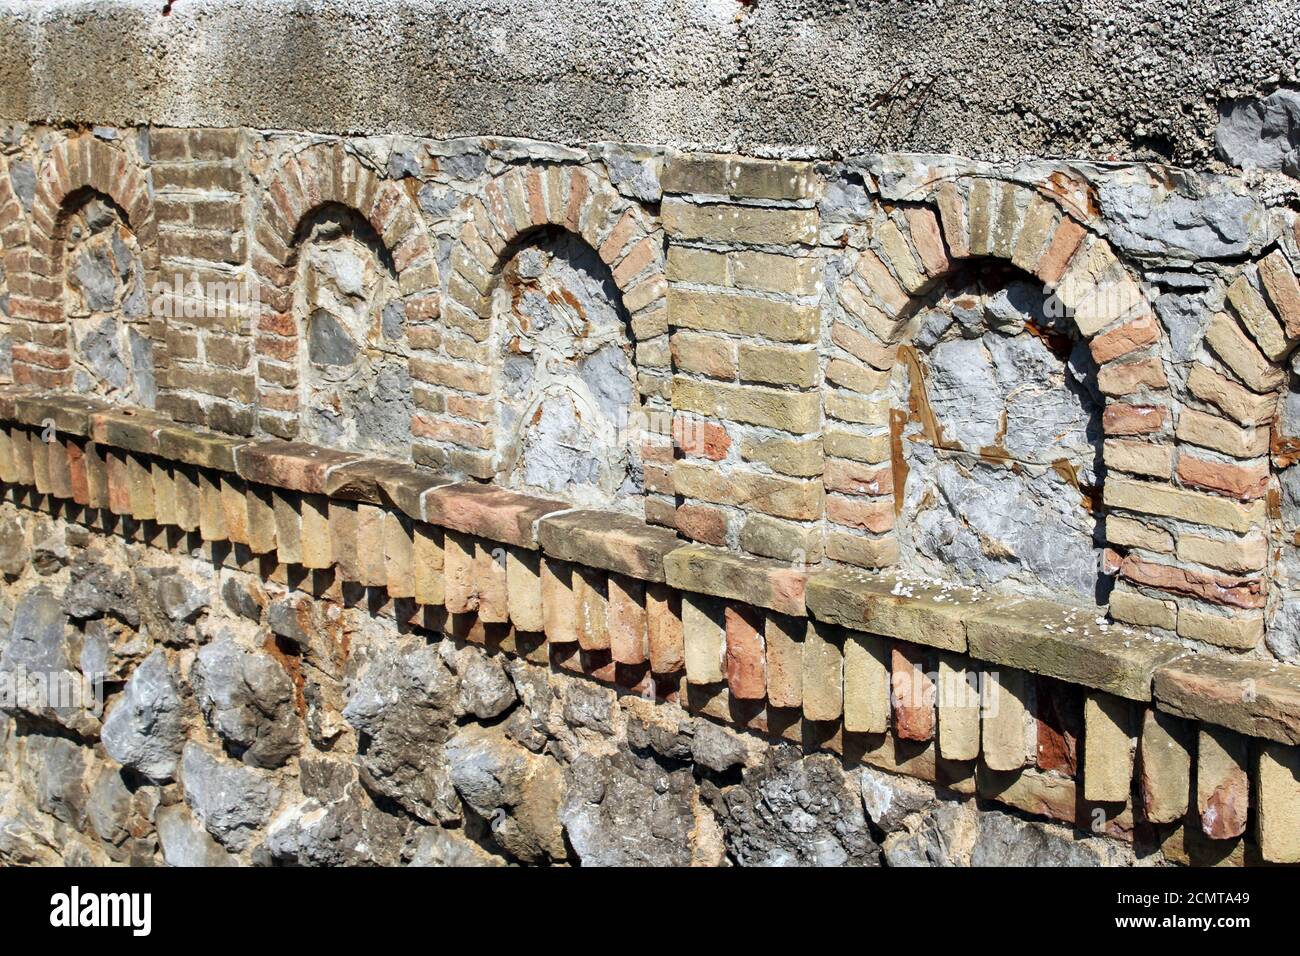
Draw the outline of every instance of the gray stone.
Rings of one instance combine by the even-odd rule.
[[[481,721],[498,717],[514,704],[517,699],[513,685],[499,660],[476,654],[461,673],[459,707],[462,712],[471,714]]]
[[[256,832],[267,823],[280,801],[281,792],[270,777],[263,772],[229,761],[194,742],[185,744],[182,758],[181,777],[185,790],[185,798],[196,818],[216,840],[233,852],[240,852],[248,847]]]
[[[72,656],[77,652],[68,642],[68,620],[50,589],[43,585],[29,589],[15,604],[7,640],[0,655],[0,669],[12,696],[0,701],[4,712],[52,721],[79,735],[93,738],[100,731],[99,704],[95,687],[82,680]]]
[[[592,151],[603,159],[611,182],[621,194],[640,201],[656,203],[661,199],[660,169],[662,160],[657,155],[646,155],[645,151],[614,144],[602,144]]]
[[[1229,102],[1221,106],[1221,118],[1215,133],[1215,145],[1218,156],[1234,166],[1247,170],[1257,169],[1285,173],[1294,177],[1300,176],[1300,90],[1278,89],[1264,97]]]
[[[420,831],[416,838],[408,865],[414,867],[497,867],[506,865],[506,861],[501,857],[489,852],[459,831],[433,827],[428,827]]]
[[[841,771],[838,759],[825,753],[803,757],[795,747],[778,746],[765,755],[764,763],[744,770],[742,784],[725,788],[713,803],[730,857],[741,865],[798,866],[879,865],[880,852],[871,835],[856,785]]]
[[[103,723],[101,738],[107,754],[120,764],[134,769],[155,782],[168,782],[173,778],[186,736],[183,716],[183,701],[164,652],[158,648],[137,667]]]
[[[32,163],[22,159],[14,159],[9,162],[9,174],[11,186],[25,211],[30,212],[34,199],[36,180],[36,172]]]
[[[1266,219],[1262,206],[1253,198],[1235,191],[1226,180],[1189,173],[1180,176],[1172,190],[1135,177],[1111,177],[1102,182],[1098,196],[1104,216],[1110,227],[1110,239],[1119,249],[1156,262],[1230,258],[1249,254],[1265,239]]]
[[[319,365],[350,366],[357,360],[360,348],[336,317],[324,309],[317,309],[311,315],[308,322],[307,347],[309,360],[313,363]]]
[[[21,524],[12,517],[0,518],[0,573],[10,577],[16,577],[22,574],[32,559]]]
[[[583,754],[574,763],[570,771],[571,783],[559,814],[581,866],[685,866],[697,862],[717,862],[709,857],[710,847],[699,844],[699,814],[708,814],[695,796],[691,774],[687,768],[667,769],[652,758],[639,758],[622,750],[612,755]]]
[[[863,767],[860,772],[860,784],[863,803],[867,815],[876,826],[887,833],[898,830],[909,815],[922,809],[934,801],[933,788],[913,778],[890,774],[870,767]]]
[[[390,179],[399,180],[408,176],[417,177],[422,173],[423,167],[420,156],[414,148],[396,149],[389,153],[388,168],[388,175]]]
[[[109,844],[120,847],[130,835],[129,825],[132,806],[132,793],[124,781],[122,770],[106,766],[96,776],[88,798],[86,807],[89,820],[99,838]]]
[[[1154,305],[1156,313],[1167,334],[1172,357],[1177,366],[1192,361],[1200,347],[1212,313],[1208,308],[1204,296],[1195,294],[1165,294],[1156,299]]]
[[[247,650],[228,637],[222,637],[200,648],[190,676],[195,697],[206,720],[221,737],[233,754],[252,766],[270,768],[282,766],[299,749],[302,724],[295,707],[296,695],[293,682],[280,664],[269,654]]]
[[[1122,865],[1129,861],[1124,852],[1112,842],[1094,837],[1078,839],[1068,829],[1035,821],[1028,821],[997,811],[990,810],[980,814],[978,834],[970,856],[970,866],[1026,866],[1045,867]]]
[[[436,648],[416,638],[374,647],[373,657],[361,667],[357,678],[352,682],[342,717],[361,734],[358,757],[361,780],[368,789],[394,800],[417,818],[433,824],[458,822],[459,806],[440,750],[454,724],[454,708],[460,694],[456,676],[447,668]]]
[[[72,563],[69,586],[63,591],[62,604],[65,611],[73,620],[84,620],[111,614],[134,627],[140,623],[132,577],[128,572],[115,571],[110,566],[108,557],[103,550],[96,549],[75,556]]]
[[[597,685],[570,681],[564,689],[562,695],[564,721],[571,727],[584,728],[605,735],[612,733],[612,725],[614,701],[612,693],[606,689]]]
[[[25,737],[26,759],[36,779],[35,802],[39,809],[75,829],[82,829],[86,823],[89,789],[86,778],[92,757],[92,750],[66,738],[35,734]]]
[[[487,823],[494,843],[513,858],[526,863],[565,860],[567,855],[558,812],[564,789],[563,775],[558,765],[549,758],[535,755],[507,737],[503,728],[469,725],[458,732],[446,745],[446,758],[455,789],[467,806]]]
[[[414,825],[410,820],[379,810],[361,785],[354,783],[346,787],[343,795],[335,800],[327,801],[311,798],[291,806],[279,813],[268,825],[264,844],[254,852],[254,861],[286,865],[315,866],[392,866],[400,864],[402,850]]]
[[[189,627],[210,604],[207,589],[200,587],[173,567],[150,567],[134,569],[137,605],[142,623],[154,639],[173,646],[179,646],[193,642],[193,629]]]
[[[970,851],[978,831],[978,812],[971,805],[944,801],[921,817],[919,826],[909,829],[900,829],[888,834],[883,842],[883,851],[887,864],[892,867],[952,867],[969,865]]]
[[[182,803],[160,808],[156,816],[157,831],[166,865],[176,867],[227,867],[239,865],[237,860],[222,848],[194,818],[187,806]]]
[[[691,743],[691,756],[695,763],[718,773],[724,773],[745,763],[748,756],[748,749],[742,739],[732,731],[704,719],[697,719],[694,724],[694,733]]]

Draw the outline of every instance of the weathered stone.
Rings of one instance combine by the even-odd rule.
[[[664,559],[668,585],[679,589],[748,603],[789,615],[800,616],[805,613],[804,588],[807,573],[778,562],[740,556],[702,545],[687,545],[670,552]]]
[[[1221,659],[1190,655],[1158,667],[1155,672],[1154,695],[1158,709],[1174,715],[1232,729],[1247,736],[1262,737],[1286,744],[1300,744],[1300,668],[1258,661]]]
[[[1123,699],[1104,694],[1090,694],[1085,697],[1084,714],[1085,729],[1083,779],[1085,799],[1101,802],[1125,802],[1130,795],[1133,773],[1133,747],[1131,725],[1131,704]]]
[[[281,793],[270,777],[260,771],[227,761],[197,743],[189,742],[184,747],[181,765],[181,777],[185,790],[186,801],[197,819],[215,839],[233,852],[240,852],[248,847],[256,834],[269,820],[280,800]]]
[[[279,662],[269,654],[246,650],[230,638],[224,636],[201,647],[189,675],[196,699],[205,718],[236,755],[252,766],[270,768],[282,766],[299,748],[301,724],[296,708],[296,691],[292,681]]]
[[[1230,731],[1217,727],[1203,726],[1199,733],[1196,770],[1197,807],[1203,832],[1212,839],[1223,840],[1241,836],[1246,830],[1249,799],[1249,783],[1247,773],[1247,741]]]
[[[981,671],[982,755],[984,765],[994,771],[1015,771],[1026,765],[1032,752],[1027,743],[1029,680],[1024,672],[1007,669]]]
[[[1153,709],[1144,712],[1140,743],[1140,778],[1146,817],[1156,823],[1172,823],[1182,819],[1187,814],[1191,790],[1191,731],[1182,721]]]
[[[530,549],[538,548],[534,525],[539,519],[552,512],[568,509],[566,503],[523,495],[487,485],[465,483],[436,488],[423,496],[425,520],[452,530]]]
[[[157,814],[157,830],[164,860],[170,867],[229,867],[238,865],[237,859],[227,852],[195,819],[186,804],[177,804],[160,808]]]
[[[1042,601],[1027,601],[1006,606],[1005,610],[990,609],[966,622],[971,655],[978,659],[1060,679],[1134,700],[1150,700],[1152,675],[1161,666],[1186,654],[1182,646],[1116,625],[1097,624],[1096,613]]]
[[[122,694],[109,711],[103,723],[101,738],[105,750],[111,758],[156,782],[167,782],[173,778],[186,736],[182,697],[164,652],[159,649],[150,654],[134,671]]]
[[[986,599],[974,589],[955,585],[944,585],[887,574],[872,574],[847,570],[817,572],[809,578],[807,598],[809,608],[817,618],[846,627],[948,650],[964,651],[966,647],[965,619],[978,614]]]
[[[1270,743],[1260,746],[1256,779],[1256,795],[1259,848],[1263,859],[1275,863],[1300,863],[1300,749]]]
[[[672,531],[647,525],[627,515],[596,511],[577,511],[544,518],[538,523],[538,540],[545,553],[566,561],[581,563],[621,574],[643,581],[664,581],[664,556],[682,543]]]
[[[891,689],[888,649],[884,641],[875,636],[858,631],[847,630],[843,647],[844,729],[851,733],[883,734],[889,729]]]

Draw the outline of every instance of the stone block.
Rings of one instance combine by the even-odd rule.
[[[1026,600],[989,608],[968,620],[966,630],[971,655],[981,661],[1013,667],[1139,701],[1151,700],[1151,678],[1157,668],[1187,653],[1180,645],[1122,626],[1099,623],[1097,609],[1078,609],[1041,600]]]
[[[804,718],[811,721],[839,721],[843,712],[844,676],[843,671],[844,657],[842,632],[832,625],[808,620],[803,649],[803,670],[802,689]]]
[[[1132,706],[1129,701],[1106,694],[1093,693],[1086,696],[1084,703],[1084,753],[1083,774],[1084,796],[1089,801],[1122,803],[1128,800],[1133,777],[1134,751],[1132,736]]]
[[[685,545],[670,552],[663,558],[668,585],[681,590],[710,595],[756,606],[793,616],[805,615],[804,588],[808,573],[777,561],[743,556],[703,545]]]
[[[1263,661],[1227,659],[1190,655],[1160,666],[1154,674],[1154,697],[1160,710],[1178,716],[1228,728],[1248,736],[1265,738],[1286,744],[1300,744],[1300,667]]]
[[[1149,709],[1144,712],[1139,746],[1140,760],[1140,783],[1146,818],[1155,823],[1173,823],[1185,818],[1189,807],[1191,788],[1192,744],[1193,737],[1192,728],[1182,721],[1156,709]]]
[[[312,494],[327,494],[327,478],[331,469],[361,459],[356,454],[328,449],[305,443],[274,440],[244,444],[234,450],[235,471],[246,480],[289,490]]]
[[[989,598],[974,588],[940,585],[887,573],[871,573],[842,569],[814,573],[808,580],[806,600],[810,611],[816,618],[850,628],[950,651],[965,651],[967,644],[964,620],[980,613],[988,604]]]
[[[1021,671],[1005,668],[983,670],[981,674],[981,724],[983,764],[993,771],[1012,771],[1021,769],[1030,761],[1033,750],[1027,742],[1029,717],[1028,700],[1030,682],[1027,674]]]
[[[978,758],[980,750],[981,705],[979,691],[979,676],[964,657],[940,652],[938,674],[938,750],[943,759],[954,761],[972,761]]]
[[[670,529],[651,526],[631,516],[611,512],[584,510],[573,511],[542,518],[538,525],[538,541],[545,554],[567,561],[581,563],[644,581],[665,581],[664,556],[682,543]]]
[[[683,594],[681,607],[685,670],[688,682],[697,685],[718,684],[726,678],[723,668],[724,629],[723,612],[721,603],[710,598],[696,594]]]
[[[1268,743],[1260,746],[1256,778],[1256,787],[1258,843],[1262,858],[1268,862],[1289,864],[1300,863],[1300,748]]]
[[[489,485],[473,483],[460,483],[436,488],[426,493],[423,498],[425,520],[451,530],[473,535],[493,541],[531,549],[539,547],[534,525],[549,513],[570,509],[567,503],[512,492]]]

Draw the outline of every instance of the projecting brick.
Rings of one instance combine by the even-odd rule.
[[[579,646],[585,651],[607,651],[610,645],[607,623],[608,610],[606,573],[575,563],[572,581],[577,613],[575,627]]]
[[[474,551],[476,545],[472,536],[448,530],[444,537],[444,602],[450,614],[466,614],[478,609],[478,596],[475,584]],[[331,525],[335,521],[331,512]]]
[[[947,650],[966,651],[965,619],[977,613],[984,600],[974,589],[929,584],[887,575],[869,575],[849,570],[832,570],[815,573],[808,579],[806,600],[811,613],[819,619],[853,629]]]
[[[966,659],[953,655],[940,653],[939,658],[938,745],[940,753],[945,760],[960,761],[976,760],[980,751],[980,706],[978,673],[969,667]]]
[[[1134,767],[1133,756],[1131,704],[1127,701],[1110,695],[1093,693],[1086,696],[1084,704],[1084,759],[1083,772],[1084,794],[1086,799],[1099,802],[1125,802],[1129,796]]]
[[[575,644],[578,638],[576,625],[578,610],[574,587],[574,569],[570,563],[542,557],[541,566],[541,578],[544,619],[544,629],[548,642],[552,644]]]
[[[699,595],[683,594],[681,607],[685,666],[687,679],[691,684],[702,685],[719,683],[725,679],[722,662],[723,654],[724,630],[721,607],[717,601]]]
[[[509,619],[517,630],[531,632],[543,632],[545,628],[541,576],[541,556],[536,552],[511,546],[506,551],[506,571]]]
[[[372,505],[360,504],[357,507],[357,582],[366,587],[382,588],[387,586],[387,572],[385,556],[384,511]]]
[[[648,652],[652,671],[657,674],[671,674],[683,670],[685,665],[681,597],[680,593],[664,584],[652,583],[646,587],[646,608]]]
[[[477,601],[477,619],[486,624],[503,624],[509,621],[507,568],[505,547],[477,539],[474,543],[473,564],[473,586]]]
[[[1027,745],[1027,727],[1028,715],[1027,700],[1029,681],[1024,672],[1003,668],[981,672],[981,713],[982,756],[984,765],[995,771],[1019,770],[1027,763],[1031,752]]]
[[[813,721],[835,721],[841,717],[843,710],[843,663],[842,636],[830,625],[809,621],[803,647],[803,664],[802,693],[804,718]]]
[[[808,626],[805,618],[770,613],[765,616],[764,637],[766,660],[767,690],[769,703],[774,708],[798,708],[802,706],[803,656],[804,637]]]
[[[933,739],[935,731],[935,685],[928,672],[928,662],[924,649],[904,644],[897,644],[892,648],[891,671],[891,698],[893,706],[893,723],[895,736],[903,740],[926,741]]]
[[[452,530],[475,535],[492,541],[529,548],[537,548],[534,524],[548,513],[569,509],[568,503],[511,492],[491,485],[466,482],[433,489],[425,494],[423,500],[425,520]]]
[[[277,549],[276,525],[272,490],[263,486],[247,485],[245,495],[246,526],[249,550],[254,554],[267,554]],[[155,504],[161,517],[164,510],[170,508],[168,518],[175,518],[174,484],[169,481],[160,486],[158,479],[159,469],[154,468]],[[166,494],[158,496],[160,487],[166,487],[171,493],[170,502]],[[169,525],[175,521],[168,520]]]
[[[1246,828],[1249,799],[1249,783],[1247,775],[1247,741],[1230,730],[1203,724],[1198,735],[1196,770],[1197,807],[1203,833],[1212,839],[1221,840],[1242,836]]]
[[[884,734],[889,728],[892,691],[889,664],[890,653],[883,639],[859,631],[845,630],[843,643],[844,729],[851,733]],[[905,725],[910,729],[917,727],[917,722],[910,722]]]
[[[608,630],[611,656],[616,663],[631,665],[642,665],[647,659],[647,630],[644,582],[617,574],[610,574],[607,579],[608,613]]]
[[[1144,712],[1140,742],[1140,782],[1146,817],[1154,823],[1172,823],[1183,819],[1189,807],[1191,787],[1191,728],[1181,720],[1152,709]]]
[[[1256,779],[1258,842],[1262,857],[1267,861],[1277,863],[1300,863],[1300,748],[1268,743],[1260,746]]]
[[[725,644],[724,664],[731,697],[742,700],[762,700],[766,695],[765,653],[761,634],[764,626],[762,615],[752,608],[741,604],[727,603],[724,614]]]

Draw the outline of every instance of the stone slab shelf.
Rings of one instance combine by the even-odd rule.
[[[1126,838],[1147,825],[1209,833],[1198,794],[1216,792],[1222,760],[1196,760],[1201,745],[1250,762],[1225,778],[1246,789],[1258,832],[1247,837],[1245,814],[1235,832],[1213,831],[1218,844],[1243,840],[1270,862],[1300,862],[1300,791],[1287,773],[1300,740],[1300,667],[1206,656],[1137,628],[1108,622],[1100,610],[998,596],[964,586],[845,568],[813,569],[681,541],[672,532],[624,514],[585,509],[476,482],[456,481],[419,466],[289,442],[232,438],[180,425],[145,409],[110,407],[82,397],[0,389],[0,488],[6,501],[161,548],[228,545],[234,558],[292,583],[326,570],[341,584],[375,590],[396,618],[657,698],[677,700],[694,711],[753,730],[1043,815]],[[1223,735],[1241,735],[1241,746],[1225,747]]]

